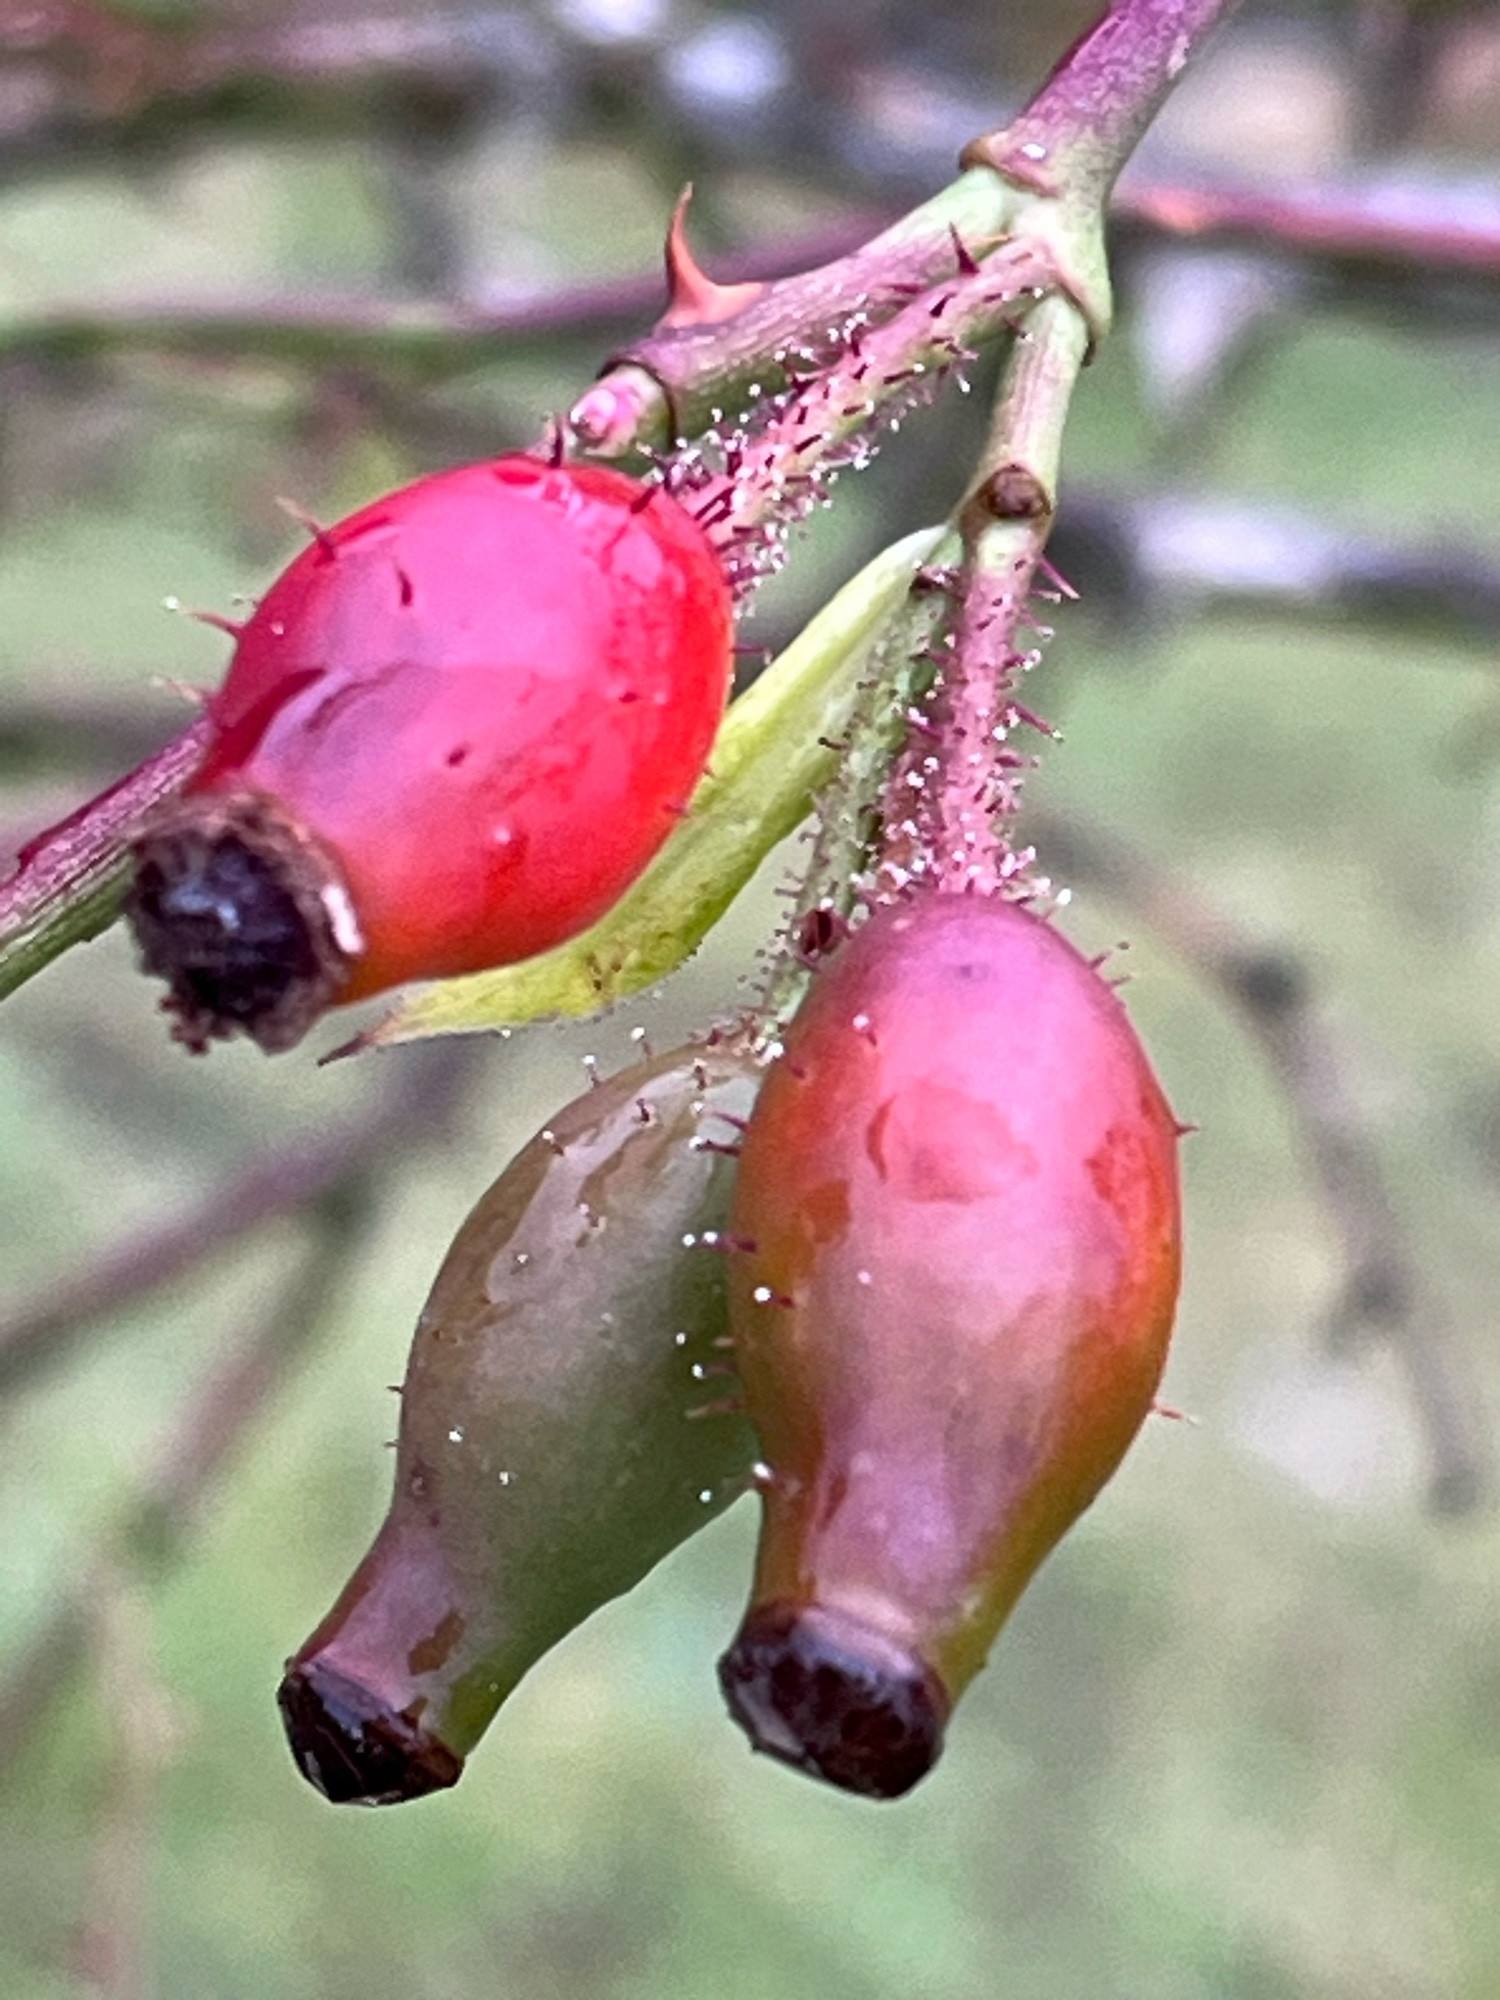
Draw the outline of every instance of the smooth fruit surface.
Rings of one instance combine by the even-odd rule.
[[[518,1154],[472,1211],[449,1251],[418,1323],[402,1393],[394,1491],[385,1524],[333,1609],[290,1664],[279,1696],[295,1757],[308,1779],[336,1801],[393,1802],[449,1785],[508,1693],[546,1651],[599,1606],[618,1595],[743,1491],[755,1447],[747,1424],[724,1401],[725,1259],[697,1239],[725,1224],[733,1169],[726,1154],[753,1102],[760,1068],[738,1043],[694,1045],[625,1071],[568,1106]]]
[[[816,976],[765,1083],[745,1142],[733,1212],[732,1308],[737,1365],[769,1470],[752,1610],[720,1673],[732,1707],[759,1746],[850,1788],[888,1797],[907,1789],[937,1756],[948,1707],[982,1665],[1001,1622],[1044,1557],[1109,1477],[1148,1411],[1164,1364],[1179,1280],[1177,1125],[1117,995],[1056,929],[1009,902],[968,894],[930,893],[878,911]]]
[[[273,802],[285,820],[335,862],[359,938],[339,999],[529,956],[588,926],[615,900],[665,839],[702,772],[728,691],[731,629],[729,595],[717,560],[695,521],[667,495],[611,471],[514,456],[435,475],[387,496],[319,534],[270,588],[243,629],[227,679],[210,706],[216,736],[188,796],[248,796]]]

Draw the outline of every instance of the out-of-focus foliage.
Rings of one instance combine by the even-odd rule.
[[[1187,1148],[1189,1276],[1168,1391],[1199,1423],[1158,1423],[1023,1603],[931,1782],[900,1807],[874,1812],[751,1759],[721,1714],[711,1666],[739,1610],[754,1524],[743,1505],[533,1673],[454,1794],[373,1816],[334,1811],[302,1784],[283,1745],[272,1699],[284,1656],[331,1600],[384,1508],[391,1398],[414,1315],[456,1222],[516,1144],[643,1026],[662,1048],[740,1001],[795,850],[767,867],[686,974],[598,1027],[529,1031],[482,1054],[445,1144],[383,1159],[375,1212],[333,1310],[172,1568],[110,1534],[207,1370],[274,1299],[305,1232],[285,1219],[180,1288],[104,1321],[4,1405],[0,1486],[0,1991],[13,2000],[124,1992],[137,1953],[167,2000],[805,2000],[1101,2000],[1489,2000],[1500,1984],[1500,1535],[1491,1503],[1457,1524],[1426,1511],[1427,1442],[1394,1344],[1327,1339],[1347,1273],[1289,1101],[1238,1016],[1139,912],[1079,882],[1069,928],[1098,948],[1129,937],[1130,1005],[1180,1112],[1202,1128]],[[1052,7],[586,0],[509,7],[80,5],[0,40],[0,838],[24,839],[170,731],[182,710],[168,683],[212,681],[224,647],[160,601],[230,610],[288,551],[278,493],[328,515],[432,464],[530,442],[603,360],[608,316],[430,373],[364,344],[346,365],[310,364],[264,327],[318,301],[496,303],[648,272],[680,180],[694,174],[705,260],[875,211],[937,185],[968,133],[998,120],[1077,26]],[[1369,570],[1396,544],[1485,577],[1500,558],[1500,313],[1482,287],[1355,288],[1159,247],[1123,258],[1121,328],[1080,392],[1066,467],[1078,585],[1031,696],[1065,730],[1034,790],[1049,813],[1103,820],[1264,946],[1304,962],[1431,1299],[1413,1334],[1491,1431],[1500,1417],[1492,1302],[1500,1287],[1500,921],[1494,615],[1439,589],[1421,621],[1299,578],[1286,509],[1354,538]],[[117,935],[66,958],[0,1014],[0,1266],[12,1309],[270,1145],[309,1137],[373,1101],[405,1050],[320,1069],[232,1047],[197,1065],[174,1050]],[[1500,40],[1491,11],[1249,7],[1167,119],[1152,156],[1179,169],[1324,176],[1357,169],[1471,205],[1500,148]],[[958,398],[914,424],[816,526],[746,634],[781,640],[873,549],[951,504],[979,413]],[[251,299],[262,336],[177,354],[111,333],[108,312],[150,298],[191,313]],[[7,1680],[81,1580],[98,1608],[83,1669],[55,1704]],[[1186,523],[1148,593],[1111,498],[1165,492]],[[53,346],[17,334],[65,304],[95,316],[94,335]]]

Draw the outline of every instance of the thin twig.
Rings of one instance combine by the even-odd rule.
[[[1476,1507],[1492,1484],[1492,1453],[1477,1391],[1446,1314],[1419,1266],[1349,1075],[1348,1059],[1323,1020],[1308,970],[1295,955],[1247,941],[1196,889],[1114,832],[1076,818],[1036,814],[1029,827],[1053,870],[1120,899],[1182,960],[1233,1004],[1258,1042],[1298,1124],[1303,1144],[1345,1262],[1344,1284],[1331,1329],[1341,1343],[1364,1329],[1386,1340],[1405,1371],[1411,1400],[1427,1441],[1430,1502],[1437,1512],[1456,1516]]]

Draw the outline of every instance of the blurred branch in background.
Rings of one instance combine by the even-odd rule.
[[[663,278],[659,270],[612,281],[574,286],[511,302],[442,303],[372,296],[319,300],[306,294],[227,301],[131,301],[60,306],[0,320],[0,359],[66,362],[116,353],[144,352],[191,358],[268,360],[310,368],[373,368],[414,381],[438,381],[533,352],[551,352],[559,340],[599,343],[640,329],[663,304]],[[838,222],[723,257],[724,273],[735,281],[769,279],[842,257],[891,219],[887,211],[861,210]]]
[[[1441,175],[1397,164],[1323,180],[1244,182],[1176,177],[1135,167],[1120,183],[1111,208],[1123,241],[1240,245],[1267,250],[1314,269],[1330,289],[1355,294],[1372,287],[1387,298],[1393,285],[1411,290],[1445,280],[1472,278],[1476,297],[1500,303],[1500,199],[1489,177]],[[1451,284],[1443,297],[1452,304]]]
[[[0,361],[67,364],[119,354],[148,353],[192,359],[251,360],[311,369],[370,369],[413,384],[437,382],[572,340],[597,344],[638,330],[662,306],[663,286],[659,271],[568,287],[509,300],[360,296],[311,298],[305,293],[206,299],[137,297],[9,309],[0,320]],[[1450,318],[1457,304],[1491,319],[1500,308],[1500,207],[1489,184],[1396,176],[1284,187],[1159,178],[1135,168],[1114,195],[1113,215],[1127,275],[1131,256],[1156,245],[1247,246],[1315,276],[1326,299],[1386,311],[1395,300]],[[896,218],[896,210],[864,207],[810,230],[718,254],[715,276],[732,284],[810,270],[852,252]]]
[[[386,1099],[360,1123],[320,1146],[286,1148],[191,1217],[111,1256],[13,1327],[6,1343],[13,1370],[57,1360],[66,1344],[102,1315],[188,1274],[273,1215],[298,1213],[311,1239],[298,1251],[288,1276],[199,1384],[156,1454],[154,1464],[93,1551],[81,1554],[46,1617],[0,1685],[0,1771],[31,1741],[51,1702],[64,1693],[87,1654],[121,1577],[146,1579],[161,1575],[180,1555],[205,1505],[262,1415],[287,1388],[328,1324],[375,1220],[394,1156],[404,1163],[445,1135],[482,1058],[478,1043],[458,1044],[404,1059]]]
[[[106,1252],[80,1273],[62,1278],[41,1297],[0,1324],[0,1399],[17,1393],[44,1372],[63,1364],[84,1332],[214,1261],[271,1221],[339,1202],[364,1189],[392,1157],[405,1157],[441,1137],[459,1107],[482,1055],[481,1044],[457,1042],[398,1068],[382,1097],[365,1113],[323,1137],[283,1141],[183,1215]]]
[[[1471,1364],[1456,1341],[1446,1313],[1410,1246],[1346,1052],[1324,1016],[1311,972],[1299,954],[1247,938],[1189,882],[1115,832],[1072,813],[1062,819],[1038,813],[1027,828],[1054,873],[1116,898],[1172,952],[1235,1007],[1265,1055],[1298,1127],[1345,1265],[1342,1289],[1330,1319],[1330,1337],[1342,1347],[1363,1334],[1384,1339],[1399,1359],[1426,1443],[1429,1503],[1439,1514],[1458,1515],[1475,1510],[1492,1487],[1493,1455],[1488,1419]]]
[[[156,1670],[153,1615],[140,1581],[126,1572],[113,1574],[101,1563],[93,1601],[93,1664],[106,1741],[100,1769],[100,1796],[84,1906],[86,1914],[77,1934],[72,1970],[100,2000],[148,2000],[155,1989],[151,1943],[151,1879],[157,1848],[159,1782],[171,1759],[175,1720],[171,1699]]]
[[[1409,633],[1492,658],[1500,632],[1500,561],[1480,544],[1413,543],[1345,529],[1302,510],[1208,494],[1134,488],[1127,492],[1071,487],[1052,542],[1058,566],[1080,590],[1088,611],[1144,638],[1163,623],[1240,609],[1291,622],[1316,621]]]

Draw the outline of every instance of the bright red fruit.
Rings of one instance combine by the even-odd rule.
[[[515,456],[435,475],[387,496],[320,534],[273,584],[242,631],[226,682],[210,706],[215,740],[185,799],[166,811],[141,847],[131,911],[148,969],[167,975],[182,1037],[194,1044],[241,1027],[270,1049],[294,1042],[320,1009],[410,980],[468,972],[532,955],[587,927],[617,899],[665,839],[702,772],[729,688],[731,607],[720,564],[698,525],[672,498],[613,471]]]
[[[745,1402],[768,1464],[753,1605],[719,1672],[731,1707],[758,1747],[853,1791],[893,1797],[917,1781],[939,1754],[946,1718],[1030,1576],[1114,1470],[1149,1409],[1164,1364],[1179,1280],[1178,1128],[1116,993],[1051,925],[1000,899],[934,891],[877,912],[816,977],[763,1086],[744,1144],[732,1216],[731,1313]]]

